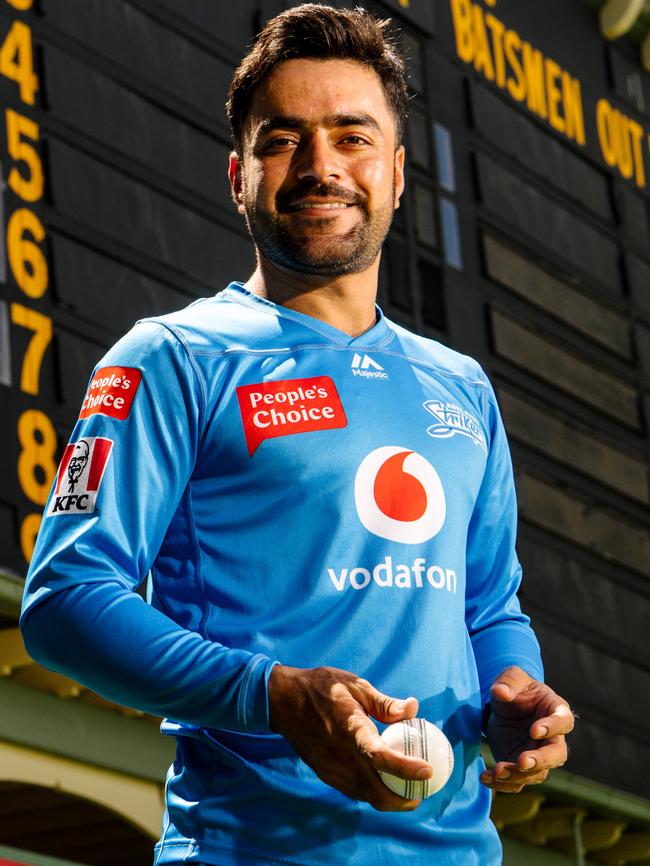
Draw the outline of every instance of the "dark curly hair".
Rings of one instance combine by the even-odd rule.
[[[346,59],[354,60],[372,67],[380,78],[388,105],[395,119],[397,144],[401,143],[407,112],[408,96],[404,60],[397,48],[389,19],[381,20],[363,8],[341,9],[315,3],[306,3],[281,13],[269,21],[255,39],[251,48],[236,70],[228,94],[226,109],[236,151],[241,152],[242,134],[255,89],[279,63],[293,58]]]

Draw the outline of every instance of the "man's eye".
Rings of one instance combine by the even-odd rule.
[[[266,143],[265,148],[266,150],[281,149],[294,146],[296,143],[294,140],[288,137],[278,137]]]
[[[355,134],[346,136],[343,140],[343,143],[355,145],[364,145],[368,143],[366,139],[359,135],[353,135]]]

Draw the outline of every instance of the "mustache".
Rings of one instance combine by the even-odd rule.
[[[289,210],[294,202],[300,199],[318,197],[338,200],[349,204],[365,206],[366,198],[361,194],[332,183],[320,183],[316,185],[312,183],[297,186],[285,192],[279,192],[276,198],[276,204],[279,211]]]

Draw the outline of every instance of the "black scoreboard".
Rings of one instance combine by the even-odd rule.
[[[598,31],[597,0],[544,0],[381,0],[361,4],[394,18],[409,62],[412,95],[406,139],[408,186],[382,257],[380,301],[390,318],[479,358],[494,382],[511,440],[520,502],[519,552],[526,572],[522,598],[542,642],[549,681],[577,707],[583,717],[573,739],[571,771],[634,793],[649,795],[645,767],[650,766],[650,657],[646,635],[650,616],[650,436],[650,80],[632,40],[606,41]],[[24,575],[47,494],[93,367],[104,352],[138,317],[173,310],[251,273],[253,251],[231,202],[225,173],[229,140],[223,105],[232,70],[250,39],[266,19],[292,3],[264,0],[0,0],[0,154],[3,181],[0,254],[0,363],[2,486],[0,493],[0,569]]]

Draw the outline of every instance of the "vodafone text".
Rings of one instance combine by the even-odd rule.
[[[322,387],[305,389],[298,387],[298,389],[273,393],[252,392],[248,395],[254,412],[252,416],[253,424],[259,428],[311,421],[317,421],[323,419],[333,419],[335,415],[335,408],[331,406],[307,406],[308,401],[321,400],[328,398],[328,391]],[[256,409],[260,403],[272,408]],[[274,407],[278,404],[283,405],[283,412]]]
[[[366,589],[371,583],[380,588],[394,587],[407,589],[414,588],[431,588],[456,594],[457,588],[457,577],[454,570],[435,565],[429,565],[423,557],[416,558],[411,564],[393,564],[392,556],[386,556],[382,562],[370,569],[358,566],[350,569],[344,568],[338,571],[332,568],[327,569],[329,576],[337,591],[341,592],[348,587],[358,590]]]

